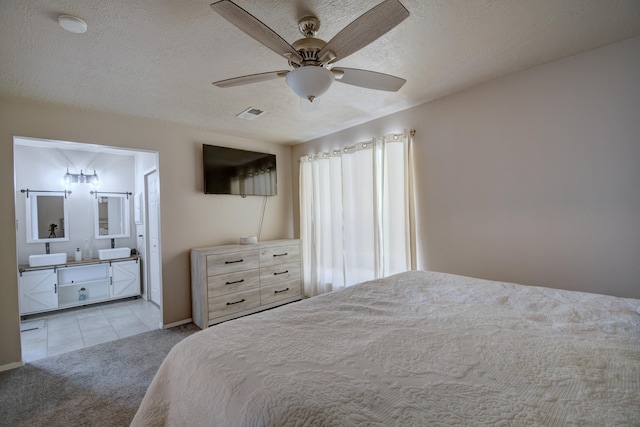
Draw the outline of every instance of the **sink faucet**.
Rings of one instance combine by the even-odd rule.
[[[111,238],[111,248],[115,248],[115,239],[113,238]]]
[[[45,252],[46,254],[50,254],[50,244],[51,243],[47,242],[45,244]]]

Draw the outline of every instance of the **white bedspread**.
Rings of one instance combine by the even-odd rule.
[[[133,425],[208,426],[330,426],[545,425],[640,425],[640,316],[637,312],[640,300],[502,283],[437,273],[410,272],[356,286],[208,328],[177,344],[162,364],[133,421]]]

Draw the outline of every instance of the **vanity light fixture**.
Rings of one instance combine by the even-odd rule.
[[[80,174],[75,174],[69,173],[68,168],[63,178],[66,186],[72,183],[82,183],[91,184],[97,186],[99,182],[98,176],[97,175],[95,169],[93,175],[85,175],[81,169]]]

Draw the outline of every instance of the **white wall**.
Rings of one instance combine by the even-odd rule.
[[[95,239],[94,214],[95,199],[89,191],[133,192],[135,187],[135,172],[134,157],[130,156],[65,149],[17,145],[14,149],[15,177],[16,189],[17,248],[18,264],[28,264],[28,255],[44,253],[44,243],[26,243],[26,231],[25,194],[21,193],[20,189],[59,191],[64,190],[63,176],[70,161],[69,173],[92,173],[95,167],[101,184],[97,187],[87,184],[73,183],[67,188],[72,193],[67,197],[68,221],[66,225],[69,240],[64,242],[54,242],[50,244],[52,252],[65,252],[72,259],[75,248],[84,249],[84,241],[89,240],[96,258],[98,249],[110,247],[110,239]],[[115,243],[120,247],[136,247],[136,240],[134,234],[129,238],[118,238]],[[134,233],[132,211],[133,203],[130,198],[130,220],[132,233]],[[84,165],[91,164],[89,171]]]
[[[292,154],[293,173],[298,174],[297,159],[301,156],[405,129],[416,129],[415,154],[418,221],[419,268],[499,280],[640,298],[640,38],[635,38],[508,76],[478,87],[294,147]],[[294,188],[294,204],[298,205],[297,184]]]

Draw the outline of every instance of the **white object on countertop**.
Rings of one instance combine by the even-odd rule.
[[[257,242],[257,236],[243,236],[239,238],[239,243],[243,245],[254,244],[258,243]]]

